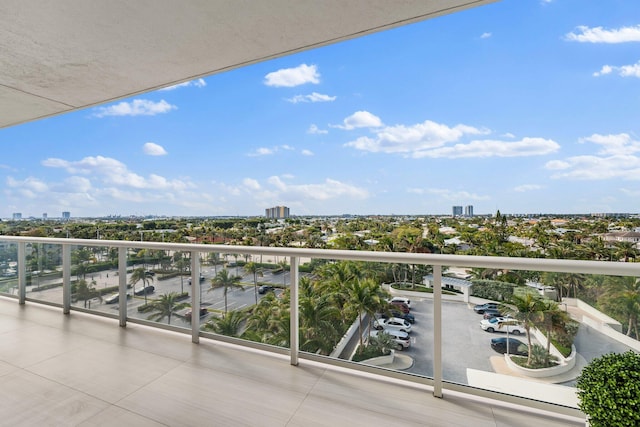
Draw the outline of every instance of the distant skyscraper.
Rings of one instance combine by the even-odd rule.
[[[280,219],[289,218],[290,214],[290,211],[288,207],[284,206],[278,206],[274,207],[265,209],[265,214],[266,218],[273,219]]]
[[[473,207],[472,205],[468,205],[466,206],[465,207],[465,211],[464,215],[467,217],[472,217],[474,216]]]
[[[13,220],[21,220],[22,218],[22,213],[13,213],[12,216]]]
[[[64,212],[62,212],[62,219],[65,220],[69,220],[70,218],[70,212],[66,211]]]
[[[452,211],[453,216],[462,216],[463,212],[463,207],[461,206],[453,206]]]
[[[44,213],[43,214],[43,220],[47,220],[48,216],[46,212]]]

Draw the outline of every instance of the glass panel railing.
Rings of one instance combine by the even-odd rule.
[[[634,277],[599,276],[573,273],[545,273],[504,269],[469,269],[471,295],[468,301],[443,301],[443,376],[446,381],[568,407],[578,407],[575,392],[576,381],[582,369],[592,360],[611,352],[620,353],[630,350],[640,351],[639,343],[622,333],[627,327],[603,312],[608,311],[624,319],[625,298],[629,298],[631,289],[640,289]],[[640,296],[640,291],[635,291],[636,298]]]
[[[0,240],[0,294],[11,295],[18,295],[18,265],[17,244]]]
[[[47,302],[57,304],[62,304],[63,299],[62,280],[62,245],[57,244],[29,243],[26,246],[26,258],[25,262],[26,270],[26,297],[33,300]]]

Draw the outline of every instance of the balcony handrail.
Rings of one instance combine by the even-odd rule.
[[[15,242],[18,246],[19,267],[18,272],[18,299],[21,305],[31,299],[26,298],[26,276],[25,261],[27,244],[49,244],[62,246],[63,276],[63,313],[68,314],[71,309],[85,311],[81,308],[71,307],[71,250],[73,246],[118,248],[119,295],[121,299],[118,316],[121,326],[125,326],[128,320],[164,329],[178,330],[170,326],[157,324],[138,319],[130,319],[127,315],[126,293],[127,259],[126,251],[130,248],[181,251],[190,253],[192,285],[191,306],[197,308],[200,304],[199,297],[200,253],[246,254],[288,257],[291,268],[290,288],[291,294],[290,304],[291,314],[289,355],[292,365],[298,365],[298,357],[342,366],[342,362],[323,356],[300,352],[298,338],[299,329],[297,300],[300,259],[350,260],[374,262],[426,265],[433,265],[433,346],[432,351],[433,379],[411,376],[412,380],[432,385],[435,397],[442,397],[442,390],[445,385],[447,389],[474,395],[492,398],[574,416],[579,416],[579,409],[546,402],[537,401],[513,395],[446,382],[442,375],[442,267],[478,267],[482,268],[607,275],[640,277],[640,263],[507,257],[497,256],[480,256],[394,252],[280,247],[154,242],[127,240],[105,240],[39,237],[9,236],[0,236],[0,242]],[[200,336],[208,337],[213,334],[200,331],[199,316],[194,316],[191,326],[192,342],[197,343]],[[346,367],[363,371],[380,373],[379,369],[347,363]],[[385,376],[407,380],[406,374],[383,369]],[[217,339],[238,343],[239,339],[221,336],[212,336]],[[248,347],[265,348],[257,343],[242,343]],[[55,305],[44,301],[37,302]]]
[[[139,248],[162,250],[208,252],[238,254],[251,254],[290,257],[364,261],[374,262],[417,264],[426,265],[455,266],[569,273],[593,274],[640,277],[640,263],[630,262],[597,261],[493,256],[483,256],[372,251],[255,246],[204,244],[153,242],[114,240],[97,240],[89,239],[7,236],[0,236],[0,241],[88,246]]]

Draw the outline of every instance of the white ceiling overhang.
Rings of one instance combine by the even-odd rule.
[[[495,0],[199,0],[7,0],[0,2],[0,128],[96,105],[254,63],[489,3]]]

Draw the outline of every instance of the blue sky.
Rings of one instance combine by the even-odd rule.
[[[376,214],[448,214],[452,205],[473,205],[476,213],[572,213],[640,212],[640,0],[503,0],[493,4],[224,73],[97,107],[0,130],[0,142],[8,154],[0,157],[0,218],[20,211],[24,217],[57,217],[69,210],[73,217],[114,215],[243,216],[263,215],[265,207],[288,205],[293,215]]]

